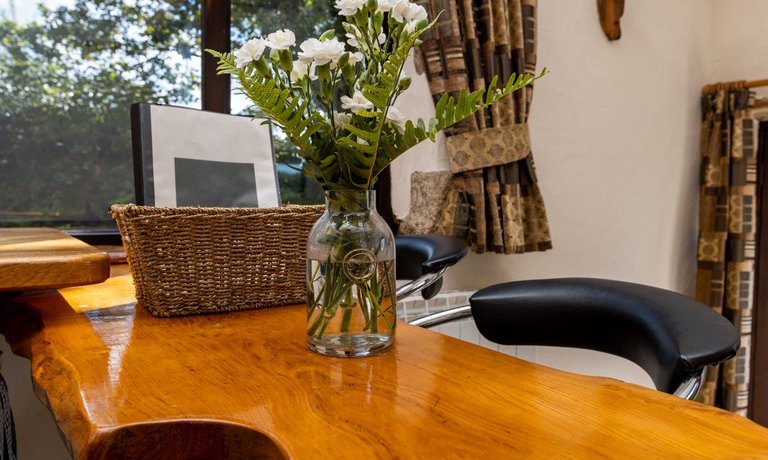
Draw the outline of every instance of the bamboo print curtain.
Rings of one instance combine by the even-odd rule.
[[[703,402],[719,406],[746,416],[749,395],[753,295],[756,222],[756,121],[753,115],[754,93],[744,90],[722,90],[712,95],[704,95],[702,99],[703,118],[701,140],[700,232],[698,250],[698,266],[696,288],[696,298],[730,319],[741,333],[741,348],[735,358],[709,370],[699,398]]]
[[[439,228],[440,233],[466,238],[475,252],[516,253],[545,250],[552,247],[544,203],[538,187],[531,150],[527,121],[533,88],[529,86],[498,102],[489,109],[465,120],[446,131],[449,158],[454,175]],[[425,43],[419,48],[435,102],[444,93],[456,94],[463,89],[472,91],[485,88],[495,73],[504,83],[512,73],[535,73],[536,57],[536,0],[420,0],[420,4],[425,7],[433,18],[441,13],[439,23],[423,36]]]

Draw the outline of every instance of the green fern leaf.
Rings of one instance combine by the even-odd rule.
[[[355,135],[359,138],[364,140],[367,142],[372,143],[376,142],[377,138],[377,133],[365,130],[357,127],[351,124],[348,124],[344,126],[349,132]]]
[[[373,118],[380,119],[383,114],[382,112],[374,112],[363,110],[361,110],[356,113],[356,115],[361,116],[367,118]]]
[[[372,146],[368,145],[364,145],[360,144],[355,141],[348,138],[349,137],[344,137],[337,140],[337,144],[352,149],[365,153],[372,157],[375,153]]]

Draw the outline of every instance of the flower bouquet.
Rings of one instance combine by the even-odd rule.
[[[380,173],[399,156],[422,141],[433,140],[439,131],[456,123],[539,78],[528,74],[514,75],[500,87],[495,77],[485,90],[458,93],[455,98],[445,94],[436,105],[435,117],[428,122],[407,120],[397,107],[398,98],[410,87],[411,79],[402,72],[411,49],[420,43],[419,36],[435,24],[428,21],[425,8],[406,0],[336,0],[335,6],[344,18],[345,42],[339,40],[334,30],[327,31],[318,38],[310,38],[296,47],[294,32],[286,29],[269,34],[266,38],[254,38],[232,54],[205,50],[219,59],[218,73],[235,75],[242,91],[267,116],[267,121],[281,129],[298,150],[304,174],[318,182],[326,192],[326,212],[313,229],[308,242],[308,334],[310,348],[322,353],[341,356],[356,356],[370,354],[386,348],[393,342],[395,326],[394,242],[391,233],[373,207],[372,190]]]

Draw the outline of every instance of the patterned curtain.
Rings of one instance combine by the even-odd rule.
[[[696,298],[730,319],[741,333],[741,348],[735,358],[708,370],[707,378],[699,397],[700,401],[727,409],[746,416],[749,396],[753,296],[755,280],[756,190],[756,121],[753,114],[754,94],[746,90],[721,90],[715,94],[702,96],[703,119],[701,137],[701,176],[697,283]]]
[[[458,124],[446,131],[448,152],[453,176],[442,218],[438,232],[465,238],[475,252],[517,253],[546,250],[552,247],[544,203],[537,183],[527,123],[533,88],[529,86],[498,102],[489,109]],[[442,12],[437,25],[425,34],[420,52],[423,63],[435,102],[444,93],[455,95],[462,89],[472,91],[485,88],[494,74],[498,74],[501,81],[506,81],[512,73],[535,73],[536,59],[536,16],[537,0],[419,0],[433,17]]]

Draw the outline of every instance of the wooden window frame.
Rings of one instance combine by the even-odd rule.
[[[201,49],[231,50],[231,0],[204,0],[202,6],[201,19]],[[231,110],[230,103],[231,88],[230,83],[231,79],[218,76],[216,71],[217,59],[203,51],[202,58],[201,79],[202,93],[201,97],[203,110],[229,114]]]

